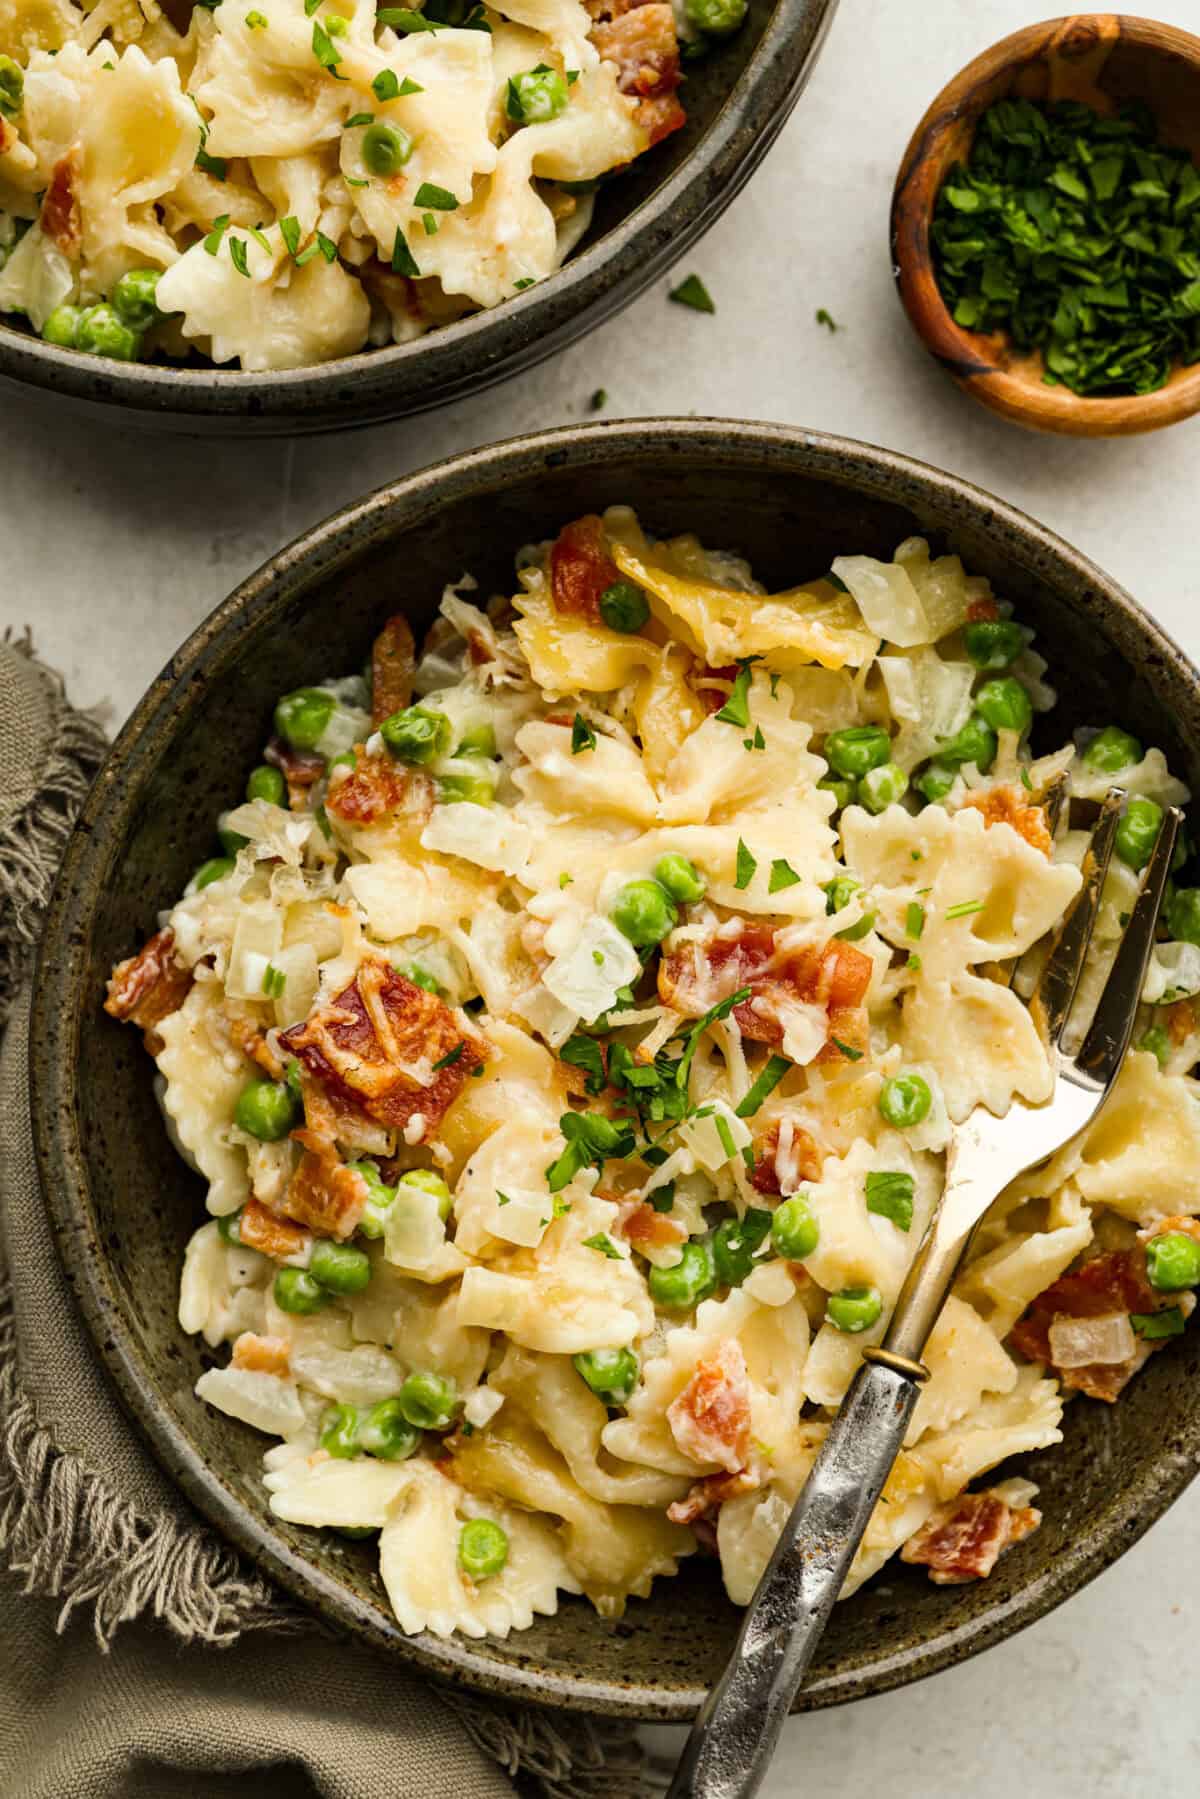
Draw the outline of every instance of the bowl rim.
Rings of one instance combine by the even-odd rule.
[[[147,420],[159,415],[199,430],[250,424],[267,431],[335,429],[440,407],[533,366],[627,306],[679,259],[731,203],[773,143],[803,91],[836,11],[837,0],[776,0],[758,43],[703,136],[672,174],[609,231],[583,246],[546,280],[490,309],[482,310],[415,340],[295,369],[251,372],[221,367],[189,369],[157,364],[121,364],[51,345],[0,322],[0,381],[6,378],[80,402],[110,405]]]
[[[1187,61],[1200,74],[1200,37],[1182,28],[1131,14],[1083,13],[1053,18],[1021,28],[990,46],[966,65],[935,95],[915,128],[901,160],[891,201],[890,236],[894,280],[910,323],[927,350],[973,398],[1010,421],[1040,431],[1097,438],[1139,434],[1182,421],[1200,411],[1200,364],[1176,366],[1164,387],[1144,396],[1080,396],[1064,386],[1036,386],[1009,371],[1000,359],[1009,345],[1005,334],[972,332],[958,325],[945,305],[934,273],[930,231],[933,208],[947,171],[942,157],[947,139],[968,120],[973,131],[992,83],[1055,54],[1094,52],[1097,44],[1127,42]]]
[[[174,1413],[153,1397],[161,1369],[142,1358],[117,1293],[90,1212],[88,1169],[76,1103],[77,1029],[89,983],[88,950],[92,919],[140,803],[140,790],[170,746],[150,747],[155,730],[185,714],[188,700],[237,659],[239,644],[261,618],[357,559],[378,534],[408,529],[463,498],[488,500],[540,468],[568,465],[600,472],[636,453],[695,464],[734,466],[750,477],[771,465],[897,503],[939,509],[948,521],[965,506],[995,529],[1018,539],[1041,579],[1071,577],[1105,598],[1150,647],[1200,689],[1200,673],[1165,631],[1089,559],[1015,507],[951,473],[881,447],[800,428],[708,418],[664,418],[566,426],[467,451],[388,484],[311,527],[250,575],[198,626],[152,684],[118,735],[72,830],[52,895],[36,966],[30,1034],[31,1107],[36,1161],[58,1249],[90,1333],[128,1413],[164,1469],[211,1524],[300,1602],[374,1647],[387,1649],[436,1678],[524,1702],[646,1721],[686,1722],[702,1703],[703,1687],[668,1689],[497,1663],[479,1655],[471,1641],[410,1637],[255,1520],[218,1472],[200,1457]],[[795,1710],[817,1709],[897,1687],[955,1664],[1030,1625],[1101,1572],[1150,1527],[1200,1470],[1200,1413],[1182,1422],[1171,1456],[1147,1462],[1046,1570],[978,1617],[952,1622],[921,1644],[836,1669],[800,1691]]]

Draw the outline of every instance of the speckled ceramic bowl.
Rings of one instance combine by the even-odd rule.
[[[138,942],[210,849],[213,821],[258,755],[278,693],[359,663],[382,618],[401,603],[419,632],[433,617],[444,581],[469,568],[487,590],[509,590],[514,549],[580,513],[631,499],[655,534],[699,528],[709,544],[744,552],[767,583],[790,584],[850,550],[886,556],[914,530],[956,549],[1034,624],[1062,691],[1053,741],[1078,723],[1116,718],[1164,748],[1181,774],[1200,786],[1200,689],[1196,672],[1178,649],[1103,572],[1028,518],[956,477],[855,442],[768,426],[704,421],[634,421],[556,431],[461,456],[384,489],[309,532],[248,580],[197,630],[155,682],[118,739],[75,830],[52,904],[37,983],[32,1052],[37,1153],[63,1255],[85,1315],[123,1399],[166,1469],[221,1532],[326,1619],[448,1680],[547,1704],[678,1721],[692,1714],[734,1640],[736,1620],[713,1565],[697,1557],[614,1625],[577,1599],[506,1643],[406,1639],[391,1619],[371,1548],[274,1521],[259,1481],[264,1438],[197,1402],[192,1385],[212,1357],[175,1322],[183,1245],[201,1215],[201,1186],[171,1150],[152,1094],[152,1069],[136,1036],[100,1012],[108,969]],[[1044,1525],[976,1586],[935,1588],[920,1570],[895,1563],[835,1613],[799,1705],[814,1708],[889,1688],[957,1662],[1039,1617],[1119,1556],[1172,1501],[1195,1472],[1200,1444],[1200,1338],[1194,1330],[1154,1359],[1113,1409],[1081,1400],[1067,1409],[1064,1445],[1016,1464],[1041,1485]]]
[[[0,315],[0,411],[24,390],[122,425],[198,434],[307,434],[376,422],[449,403],[532,367],[621,309],[676,263],[731,202],[773,142],[804,88],[837,0],[751,0],[744,26],[709,57],[687,66],[684,93],[688,124],[599,191],[593,222],[582,246],[554,276],[497,308],[476,314],[404,346],[359,354],[309,368],[259,373],[118,362],[53,347]]]

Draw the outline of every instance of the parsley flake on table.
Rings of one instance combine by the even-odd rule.
[[[680,285],[669,292],[668,298],[677,303],[708,314],[714,314],[716,309],[713,301],[700,277],[692,273]]]

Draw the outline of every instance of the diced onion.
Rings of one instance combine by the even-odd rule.
[[[1115,1313],[1091,1318],[1075,1318],[1063,1314],[1053,1319],[1048,1332],[1051,1359],[1057,1367],[1066,1369],[1098,1364],[1114,1365],[1126,1362],[1136,1354],[1136,1341],[1128,1314]]]

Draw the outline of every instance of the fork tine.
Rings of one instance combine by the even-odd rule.
[[[1031,1004],[1039,1017],[1050,1045],[1056,1045],[1066,1025],[1085,963],[1103,891],[1119,817],[1127,795],[1114,788],[1105,800],[1084,862],[1084,882],[1066,918],[1043,969]]]
[[[1075,1060],[1076,1070],[1106,1088],[1118,1073],[1129,1043],[1155,935],[1159,912],[1170,870],[1175,841],[1183,815],[1177,807],[1167,807],[1140,891],[1089,1029]]]

